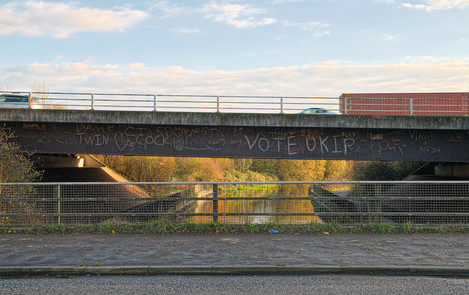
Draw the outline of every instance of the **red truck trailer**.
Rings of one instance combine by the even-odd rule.
[[[355,115],[404,115],[427,116],[469,116],[469,92],[455,92],[451,93],[447,93],[349,93],[340,95],[340,110],[342,114]]]

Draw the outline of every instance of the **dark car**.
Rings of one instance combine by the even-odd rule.
[[[0,94],[0,108],[30,108],[29,97],[28,95],[10,94]],[[35,109],[35,101],[33,97],[31,100],[31,107]]]
[[[299,114],[309,114],[326,115],[336,115],[336,113],[330,111],[322,108],[309,108],[304,110]]]

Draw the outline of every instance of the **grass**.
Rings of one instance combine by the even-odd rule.
[[[469,226],[435,226],[431,225],[417,226],[407,223],[399,225],[382,224],[359,224],[352,226],[346,226],[338,224],[332,224],[315,223],[300,225],[287,225],[274,223],[262,224],[246,224],[240,225],[213,223],[207,224],[195,224],[191,223],[179,224],[167,219],[161,219],[148,222],[140,223],[132,223],[116,220],[110,220],[97,225],[63,225],[35,226],[16,228],[0,227],[0,235],[17,234],[34,234],[38,235],[49,234],[169,234],[178,233],[195,234],[260,233],[269,234],[272,232],[296,234],[380,234],[401,234],[424,233],[452,234],[457,233],[469,233]]]

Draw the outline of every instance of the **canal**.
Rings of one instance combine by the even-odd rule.
[[[311,200],[308,194],[308,188],[298,188],[293,189],[288,186],[276,185],[270,185],[269,187],[261,189],[256,189],[248,188],[239,190],[221,189],[218,194],[219,199],[215,206],[218,206],[218,222],[226,224],[264,224],[268,223],[289,224],[304,224],[314,222],[321,222],[317,216],[313,216],[314,210]],[[212,214],[214,211],[214,200],[203,199],[205,200],[197,200],[194,205],[187,213],[196,214]],[[214,220],[212,216],[191,216],[186,218],[186,222],[202,224],[210,223]]]

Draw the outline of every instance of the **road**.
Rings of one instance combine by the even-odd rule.
[[[442,294],[466,294],[469,287],[469,280],[465,279],[426,277],[392,277],[370,276],[331,276],[320,275],[316,276],[143,276],[137,276],[101,277],[97,276],[68,278],[28,278],[0,280],[0,295],[26,294],[30,295],[97,294],[103,295],[112,294],[178,294],[212,294],[216,295],[233,294],[237,295],[244,294],[267,294],[271,295],[284,294],[360,294],[364,295],[391,294],[406,294],[419,295]]]

